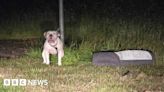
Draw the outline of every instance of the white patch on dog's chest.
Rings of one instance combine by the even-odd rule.
[[[48,52],[51,54],[57,54],[57,49],[52,47],[48,49]]]
[[[47,52],[48,50],[48,53],[53,54],[57,54],[57,50],[56,45],[57,43],[52,44],[51,42],[51,44],[47,42],[46,42],[44,46],[44,48]],[[54,46],[53,47],[53,45],[54,45]]]

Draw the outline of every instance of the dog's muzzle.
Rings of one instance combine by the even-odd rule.
[[[48,43],[55,43],[55,40],[51,39],[50,40],[49,38]]]
[[[48,38],[48,43],[55,43],[55,39],[54,41],[53,36],[51,33]]]

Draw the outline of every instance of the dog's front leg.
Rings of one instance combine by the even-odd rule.
[[[62,58],[60,54],[58,52],[58,65],[61,66],[62,65],[61,60]]]
[[[62,50],[63,51],[58,51],[58,65],[61,66],[62,64],[61,60],[62,60],[63,55],[64,57],[64,51]]]
[[[49,55],[49,53],[47,51],[43,50],[42,55],[43,59],[43,63],[48,64],[50,64]]]

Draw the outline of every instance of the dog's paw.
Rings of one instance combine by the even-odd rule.
[[[49,65],[51,63],[46,62],[45,64]]]
[[[59,63],[58,62],[58,66],[61,66],[63,64]]]
[[[51,63],[47,62],[43,62],[43,64],[45,64],[49,65]]]

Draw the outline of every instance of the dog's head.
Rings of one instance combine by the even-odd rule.
[[[44,32],[44,36],[48,42],[49,43],[55,43],[58,37],[60,37],[60,33],[57,31],[49,30],[51,31]]]

